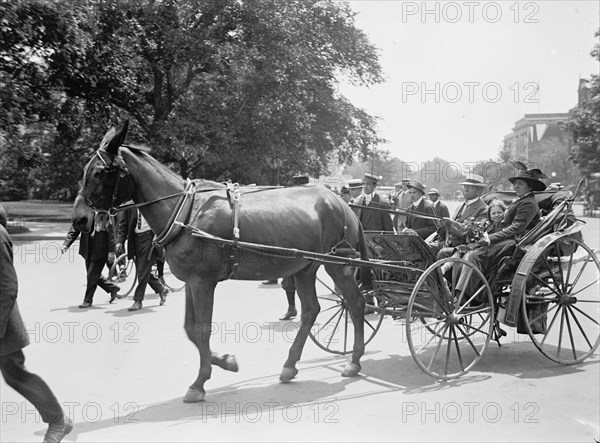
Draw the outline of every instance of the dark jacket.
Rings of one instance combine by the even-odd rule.
[[[434,220],[430,219],[421,218],[411,214],[408,214],[406,222],[406,227],[414,230],[423,240],[436,231],[437,227]],[[408,209],[409,212],[416,212],[429,215],[436,215],[432,204],[424,199],[423,198],[416,209],[412,204]]]
[[[435,215],[442,217],[446,217],[449,218],[450,216],[449,210],[447,206],[442,202],[439,200],[434,203],[431,204],[434,208]]]
[[[79,254],[86,260],[105,260],[108,256],[109,252],[114,252],[116,243],[115,241],[113,228],[110,225],[106,231],[99,231],[94,233],[93,236],[89,233],[83,233],[74,225],[72,225],[69,230],[63,243],[66,248],[70,247],[75,240],[81,235],[79,247]]]
[[[381,211],[365,209],[358,209],[357,214],[364,231],[389,231],[394,232],[391,215],[388,213]],[[389,205],[381,201],[381,198],[378,194],[374,193],[367,207],[386,209],[390,209]],[[364,196],[361,196],[355,204],[364,206]]]
[[[0,224],[0,357],[17,351],[23,348],[29,344],[28,336],[19,312],[17,301],[18,285],[18,281],[13,262],[13,247],[9,235],[3,225]]]
[[[138,211],[134,208],[130,208],[125,211],[119,220],[117,232],[117,243],[123,245],[127,240],[127,255],[129,259],[135,258],[137,248],[135,230],[138,218]]]
[[[529,193],[513,202],[507,209],[504,215],[503,223],[505,227],[498,232],[491,234],[489,238],[491,244],[497,243],[504,240],[511,239],[517,241],[540,221],[540,211],[533,193]]]

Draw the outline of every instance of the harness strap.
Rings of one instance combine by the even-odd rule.
[[[239,255],[238,248],[240,235],[239,222],[239,216],[240,198],[241,194],[239,184],[237,183],[227,183],[227,192],[233,204],[232,206],[233,228],[233,237],[232,252],[229,258],[231,266],[231,271],[228,277],[233,279],[239,268]]]
[[[164,246],[174,240],[178,236],[181,231],[181,227],[175,223],[176,221],[186,222],[189,217],[193,203],[196,190],[196,182],[188,179],[186,183],[186,187],[181,198],[162,232],[154,237],[153,242],[154,247]]]

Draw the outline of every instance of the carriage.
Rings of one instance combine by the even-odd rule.
[[[498,341],[508,334],[502,326],[515,327],[517,334],[527,335],[539,351],[552,361],[562,364],[580,363],[594,353],[600,345],[600,264],[597,252],[584,243],[581,232],[584,222],[576,219],[571,208],[574,198],[570,191],[536,192],[536,199],[544,218],[518,245],[514,255],[498,263],[498,279],[489,283],[482,272],[471,263],[460,258],[437,259],[426,242],[413,233],[397,233],[366,232],[374,282],[373,291],[364,295],[374,302],[367,304],[370,313],[365,316],[365,344],[373,340],[386,315],[405,323],[410,352],[421,369],[436,379],[453,379],[465,374],[479,362],[492,340]],[[310,336],[318,346],[331,353],[344,354],[349,353],[348,339],[352,331],[343,297],[328,286],[332,293],[320,296],[321,311]],[[469,272],[472,294],[454,289],[460,272]],[[515,197],[511,192],[493,192],[485,198],[486,203],[499,198],[509,203]],[[396,265],[398,270],[379,269],[377,264]]]
[[[199,374],[184,396],[183,402],[197,402],[205,400],[205,382],[210,379],[213,365],[232,371],[239,370],[234,356],[212,352],[210,342],[215,287],[223,279],[260,280],[293,275],[302,305],[301,324],[278,379],[285,384],[297,376],[296,366],[308,336],[324,350],[352,356],[341,373],[346,377],[359,375],[365,346],[377,332],[386,314],[406,322],[409,348],[420,368],[438,379],[456,378],[470,370],[483,356],[492,338],[498,340],[504,333],[500,325],[517,326],[517,331],[527,333],[537,348],[549,358],[561,364],[579,363],[594,353],[600,344],[599,260],[596,253],[583,242],[580,223],[572,214],[573,197],[550,200],[553,206],[542,221],[517,245],[518,254],[501,263],[497,281],[488,282],[480,270],[467,261],[454,257],[438,261],[422,239],[409,233],[364,232],[352,209],[330,190],[322,186],[240,188],[238,184],[184,180],[139,148],[123,145],[128,127],[127,122],[117,131],[111,128],[84,169],[83,183],[73,206],[73,223],[83,232],[91,231],[95,213],[106,212],[113,215],[128,208],[138,208],[156,234],[155,244],[164,248],[165,257],[172,275],[185,282],[186,307],[184,329],[200,354]],[[333,281],[330,296],[317,298],[315,283],[321,265]],[[372,283],[361,292],[353,272],[359,267]],[[458,276],[468,272],[471,292],[455,288]]]

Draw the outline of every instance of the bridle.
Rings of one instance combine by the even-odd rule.
[[[94,155],[100,159],[104,165],[103,171],[110,173],[116,172],[115,182],[110,207],[107,209],[99,209],[89,196],[84,193],[83,186],[86,182],[88,170],[83,178],[82,188],[78,192],[85,200],[86,204],[92,209],[95,214],[99,214],[106,213],[110,216],[115,216],[119,212],[127,209],[130,205],[117,207],[116,203],[118,198],[119,187],[122,178],[127,178],[127,179],[132,190],[133,190],[133,183],[128,169],[122,157],[118,155],[114,155],[101,148],[96,151]],[[104,158],[101,153],[103,153],[111,157],[111,163],[109,164]],[[128,197],[121,200],[124,201],[128,200]],[[93,160],[94,157],[89,161]]]

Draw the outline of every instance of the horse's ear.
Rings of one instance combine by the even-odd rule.
[[[129,121],[127,119],[121,128],[113,134],[107,145],[105,149],[109,154],[116,155],[118,154],[118,149],[124,141],[127,133]]]

